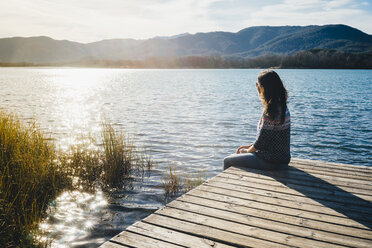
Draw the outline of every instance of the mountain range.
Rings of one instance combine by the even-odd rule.
[[[145,40],[125,39],[110,39],[85,44],[66,40],[55,40],[47,36],[33,37],[16,37],[0,39],[0,63],[19,63],[23,62],[39,64],[52,63],[64,63],[80,61],[103,60],[139,60],[151,57],[175,57],[216,55],[226,57],[250,58],[268,54],[284,54],[289,55],[302,51],[316,48],[325,49],[332,49],[352,53],[372,52],[372,36],[352,27],[339,24],[340,25],[306,26],[258,26],[246,28],[235,33],[229,32],[214,32],[190,34],[187,33],[169,37],[157,37]]]

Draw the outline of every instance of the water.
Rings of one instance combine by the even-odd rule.
[[[124,130],[150,149],[154,160],[158,162],[158,166],[143,183],[125,192],[117,192],[114,198],[110,199],[100,192],[95,195],[74,193],[62,195],[56,202],[54,213],[43,225],[53,239],[53,247],[87,246],[94,247],[162,206],[164,201],[161,185],[161,171],[170,161],[191,171],[206,170],[206,176],[211,177],[220,172],[223,158],[233,152],[239,145],[251,143],[255,140],[257,122],[261,114],[261,106],[254,83],[260,70],[155,70],[40,68],[1,68],[0,73],[0,108],[20,115],[27,121],[34,118],[45,132],[55,138],[62,150],[78,141],[79,134],[99,133],[103,119],[108,119],[116,128]],[[291,152],[294,157],[371,166],[372,152],[372,70],[277,70],[289,91],[289,106],[292,118]]]

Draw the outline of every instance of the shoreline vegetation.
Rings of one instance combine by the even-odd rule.
[[[13,114],[0,113],[0,168],[1,172],[0,181],[0,243],[8,247],[44,247],[48,245],[38,240],[38,227],[44,217],[51,202],[63,192],[77,190],[81,192],[95,192],[98,188],[108,193],[119,188],[123,188],[129,184],[134,177],[143,177],[145,172],[150,170],[153,164],[146,152],[141,151],[134,145],[134,139],[126,136],[121,132],[116,132],[108,122],[103,123],[103,128],[100,139],[101,144],[97,146],[97,142],[90,137],[91,142],[72,146],[66,151],[57,150],[55,144],[39,130],[35,123],[26,125]],[[97,149],[91,148],[96,145]]]
[[[162,184],[164,189],[165,201],[166,203],[173,199],[181,193],[185,193],[196,187],[200,185],[204,182],[205,176],[205,172],[206,171],[202,170],[196,173],[191,173],[185,170],[182,176],[180,174],[175,165],[168,164],[168,167],[163,174],[162,180]]]
[[[82,67],[105,68],[142,68],[195,69],[249,69],[253,68],[300,69],[372,69],[372,51],[361,53],[352,53],[335,50],[323,49],[312,49],[290,54],[283,55],[273,54],[269,54],[261,56],[247,58],[241,57],[222,57],[218,55],[204,56],[168,57],[151,57],[140,60],[102,60],[91,58],[83,59],[79,61],[55,63],[32,63],[24,62],[14,63],[0,62],[0,67]]]
[[[115,189],[124,189],[137,179],[143,179],[145,174],[150,171],[154,164],[148,152],[143,148],[136,146],[135,139],[115,130],[106,120],[102,125],[102,132],[99,138],[86,137],[87,142],[71,146],[67,151],[58,150],[52,140],[43,134],[35,123],[25,124],[14,114],[0,112],[0,243],[6,247],[49,247],[49,243],[40,241],[39,223],[46,217],[48,207],[61,193],[75,190],[92,193],[99,189],[110,195]],[[165,195],[170,194],[175,197],[181,187],[178,180],[178,187],[168,190],[167,182],[174,182],[174,172],[163,184]],[[184,189],[191,189],[194,185],[198,185],[202,178],[196,180],[185,174],[185,184]]]

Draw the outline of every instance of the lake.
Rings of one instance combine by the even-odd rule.
[[[222,171],[222,161],[224,157],[234,152],[239,145],[252,143],[255,139],[257,123],[262,111],[255,86],[259,70],[229,70],[103,69],[57,68],[0,68],[0,109],[16,113],[26,121],[35,120],[44,132],[54,138],[61,149],[65,149],[71,144],[79,142],[79,135],[100,133],[102,121],[107,119],[116,128],[136,137],[137,141],[148,148],[157,166],[141,185],[125,192],[116,192],[115,197],[109,199],[100,192],[94,195],[74,193],[61,195],[54,204],[55,210],[42,226],[54,240],[53,247],[96,246],[165,204],[161,185],[162,171],[169,163],[191,171],[205,170],[207,179]],[[304,70],[294,69],[290,70],[277,70],[289,93],[289,107],[292,119],[291,136],[291,153],[293,157],[368,166],[372,166],[372,70]]]

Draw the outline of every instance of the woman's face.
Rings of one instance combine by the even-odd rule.
[[[258,93],[258,96],[263,104],[264,100],[264,99],[262,95],[262,87],[258,81],[254,84],[256,84],[256,88]]]
[[[261,87],[258,81],[255,83],[256,87],[256,88],[258,92],[258,96],[260,96],[261,91]]]

